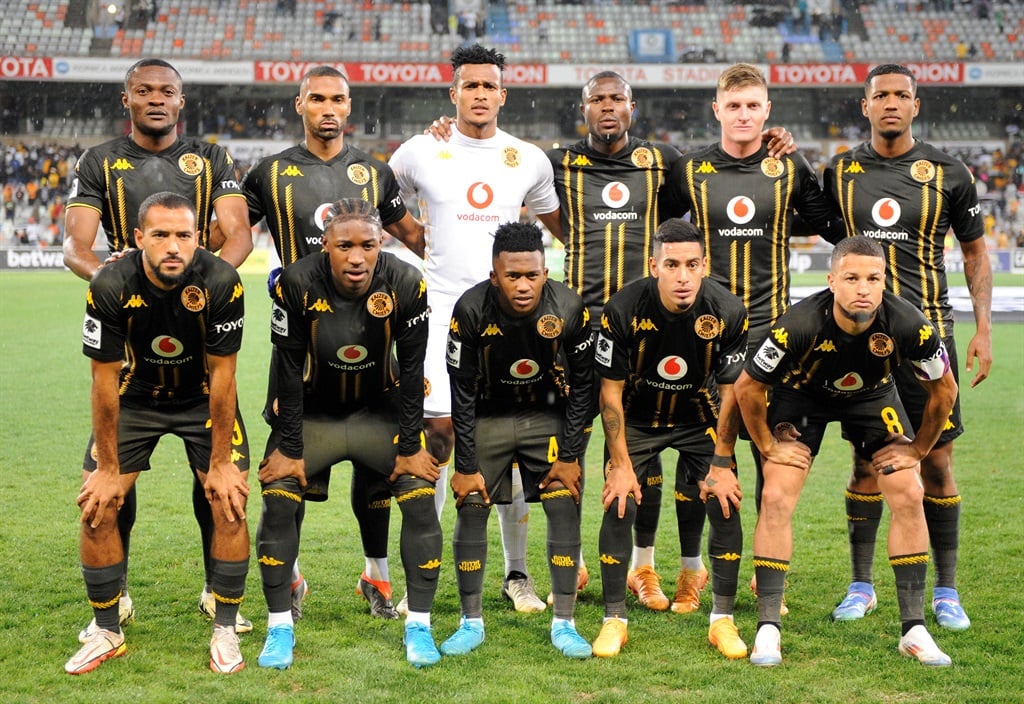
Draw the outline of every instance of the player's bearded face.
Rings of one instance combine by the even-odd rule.
[[[547,279],[548,271],[544,265],[544,254],[538,251],[528,252],[502,252],[492,260],[493,269],[490,275],[491,282],[499,291],[498,301],[502,309],[514,316],[524,316],[534,312],[540,303],[543,287]]]
[[[828,276],[829,286],[833,293],[838,314],[857,325],[871,323],[881,303],[885,285],[885,261],[878,257],[853,254],[847,254],[834,265]]]
[[[871,83],[862,102],[862,112],[868,119],[875,134],[887,140],[893,140],[907,133],[919,111],[919,99],[915,98],[913,85],[910,78],[901,74],[886,74],[872,78]]]
[[[351,106],[347,84],[342,78],[331,76],[319,76],[307,79],[300,88],[300,94],[296,99],[296,112],[302,116],[306,133],[324,141],[334,139],[341,135],[351,110]]]
[[[337,290],[344,296],[357,297],[366,293],[369,289],[378,260],[382,241],[382,232],[376,225],[362,220],[353,219],[332,222],[324,233],[324,250],[328,255],[334,283]]]
[[[145,66],[134,71],[128,81],[125,90],[122,94],[122,103],[128,109],[134,132],[148,137],[159,138],[171,134],[176,128],[180,112],[185,102],[180,81],[172,69],[158,66]]]
[[[632,114],[635,104],[632,100],[630,88],[623,81],[612,78],[604,78],[593,82],[585,93],[582,108],[584,118],[591,140],[606,144],[613,144],[625,137],[631,124]]]
[[[160,206],[151,206],[140,229],[136,229],[136,244],[142,250],[144,262],[144,270],[150,280],[159,287],[168,290],[173,288],[184,279],[192,265],[198,244],[198,234],[195,228],[195,218],[190,210],[183,208],[167,208]]]

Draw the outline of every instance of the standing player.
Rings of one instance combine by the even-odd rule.
[[[871,141],[833,158],[826,172],[826,187],[843,219],[847,235],[865,235],[881,241],[886,253],[887,289],[909,300],[935,325],[950,355],[954,378],[958,379],[958,366],[945,266],[944,237],[952,228],[962,251],[964,272],[972,302],[976,331],[967,348],[967,372],[978,362],[978,371],[971,383],[972,388],[987,378],[992,364],[991,329],[992,278],[974,179],[964,164],[934,147],[914,139],[911,127],[920,107],[915,76],[904,66],[888,64],[875,67],[867,76],[861,110],[871,125]],[[939,626],[965,631],[971,623],[962,606],[956,585],[961,500],[952,471],[953,440],[963,432],[958,398],[936,444],[921,461],[925,513],[936,572],[932,604]],[[874,546],[883,508],[877,476],[868,462],[856,455],[846,497],[853,578],[847,594],[832,615],[835,620],[859,619],[876,608],[872,571]],[[913,367],[904,363],[894,377],[913,426],[917,432],[928,399],[915,380]]]
[[[912,304],[884,290],[886,261],[882,247],[867,237],[851,237],[835,245],[827,289],[801,301],[778,320],[754,357],[750,358],[734,388],[747,429],[763,456],[764,488],[754,539],[754,562],[758,588],[758,630],[750,661],[757,666],[781,665],[780,607],[793,549],[792,516],[828,422],[839,421],[859,456],[880,472],[878,485],[892,513],[888,541],[902,624],[899,652],[932,666],[950,665],[950,658],[937,647],[924,625],[924,596],[928,541],[918,464],[938,439],[958,391],[945,347],[932,324]],[[893,384],[892,372],[901,363],[911,366],[926,395],[923,418],[912,441],[911,424]],[[770,407],[765,394],[774,386]]]
[[[496,120],[507,95],[502,83],[503,55],[475,44],[452,52],[453,82],[448,94],[456,109],[456,129],[449,143],[439,143],[429,135],[414,136],[397,149],[390,162],[406,200],[418,199],[426,230],[422,237],[406,237],[405,244],[423,256],[432,312],[425,372],[428,387],[424,409],[429,449],[441,464],[443,483],[453,443],[450,391],[444,361],[448,324],[457,297],[488,276],[494,228],[500,223],[517,221],[524,202],[552,233],[560,237],[558,199],[554,189],[550,164],[540,149],[499,129]],[[503,594],[513,601],[518,611],[537,612],[547,607],[537,596],[525,564],[527,519],[524,502],[498,507],[506,558]],[[519,472],[514,472],[514,493],[522,494]]]
[[[250,221],[254,224],[266,219],[281,266],[287,267],[304,256],[321,250],[325,217],[334,202],[343,197],[361,198],[377,208],[385,230],[402,240],[422,238],[423,227],[406,209],[390,166],[345,143],[344,129],[351,110],[350,87],[344,75],[333,67],[320,66],[310,69],[302,79],[295,102],[296,112],[302,117],[305,142],[259,161],[243,180],[242,187],[248,204]],[[387,555],[391,488],[373,471],[354,471],[352,481],[352,507],[358,521],[363,542],[365,569],[358,582],[358,590],[368,601],[373,615],[393,620],[399,617],[393,606]],[[301,617],[302,600],[309,588],[296,563],[292,581],[294,618]],[[304,501],[326,501],[330,471],[321,474],[320,483],[304,492]],[[271,421],[276,407],[276,356],[274,352],[266,413]],[[301,530],[305,504],[296,511],[297,530]],[[272,282],[281,270],[276,269],[271,276]]]
[[[292,664],[295,639],[290,596],[290,578],[299,547],[299,525],[296,518],[308,482],[315,483],[336,463],[350,459],[357,471],[373,471],[386,480],[403,513],[401,548],[409,600],[405,632],[407,660],[416,667],[430,666],[441,659],[431,635],[430,617],[442,552],[441,531],[434,505],[435,485],[439,475],[434,458],[421,446],[424,354],[426,346],[428,309],[424,282],[419,270],[380,250],[383,235],[379,211],[363,199],[351,198],[335,202],[325,213],[323,250],[286,266],[274,290],[272,337],[279,354],[275,370],[279,410],[260,470],[264,508],[257,539],[261,575],[269,611],[267,640],[259,659],[260,666],[284,669]]]
[[[457,508],[453,547],[462,613],[459,629],[440,646],[445,655],[464,655],[483,643],[482,593],[487,551],[487,525],[492,501],[499,504],[510,501],[513,461],[518,464],[527,501],[540,501],[548,520],[547,549],[553,598],[552,644],[567,658],[590,658],[592,646],[575,631],[574,616],[580,548],[580,500],[585,429],[589,427],[593,377],[592,333],[583,300],[560,283],[548,281],[541,231],[535,226],[516,222],[500,225],[494,234],[491,277],[460,296],[452,315],[447,344],[447,363],[451,386],[456,468],[451,480]]]
[[[132,128],[131,133],[87,150],[78,161],[67,204],[63,262],[80,278],[90,281],[102,265],[92,250],[100,224],[105,231],[110,252],[119,252],[134,246],[134,231],[139,225],[135,218],[144,199],[155,192],[169,190],[190,199],[197,213],[198,245],[213,251],[221,249],[221,258],[236,267],[246,259],[253,246],[246,211],[229,154],[220,146],[177,135],[178,118],[185,103],[180,74],[168,63],[159,59],[143,59],[128,69],[121,102],[128,111]],[[193,482],[193,509],[202,534],[206,583],[199,600],[199,610],[212,619],[216,605],[209,589],[211,575],[210,550],[213,528],[211,511],[198,475]],[[122,624],[134,616],[133,604],[127,590],[127,557],[137,502],[135,488],[129,491],[117,519],[126,556],[121,609]],[[239,616],[238,631],[251,631],[251,623]],[[219,235],[213,236],[209,228],[212,215],[216,215]],[[95,624],[91,624],[79,634],[83,640]]]
[[[244,317],[243,287],[234,268],[198,246],[197,214],[191,201],[175,193],[160,192],[144,200],[139,211],[133,251],[99,271],[89,286],[83,332],[83,352],[92,359],[92,401],[93,433],[85,457],[86,477],[76,503],[81,509],[81,567],[95,623],[80,650],[64,665],[68,674],[82,674],[127,651],[118,613],[122,594],[125,555],[116,516],[140,472],[150,469],[150,456],[164,433],[183,438],[189,463],[202,482],[213,516],[210,587],[217,604],[209,667],[216,673],[233,673],[244,667],[235,627],[238,609],[243,597],[248,566],[249,536],[246,521],[248,446],[237,404],[235,370]]]
[[[672,218],[659,226],[650,263],[651,277],[631,283],[609,299],[605,307],[595,353],[596,368],[601,376],[600,406],[609,457],[602,499],[605,512],[600,533],[601,566],[605,611],[604,625],[593,645],[594,655],[613,658],[627,641],[625,594],[631,528],[644,497],[641,489],[648,469],[665,448],[678,450],[677,481],[700,486],[698,497],[712,522],[708,545],[712,560],[714,601],[708,639],[728,658],[745,658],[747,650],[732,619],[743,536],[739,512],[742,498],[732,456],[740,418],[731,387],[741,368],[746,345],[747,313],[742,303],[714,280],[704,280],[706,263],[700,234],[690,222]]]
[[[669,211],[679,215],[687,213],[703,235],[707,261],[707,275],[740,298],[750,314],[747,353],[757,349],[772,323],[789,307],[789,251],[793,209],[832,242],[843,237],[838,221],[834,218],[813,171],[804,157],[796,152],[776,159],[763,144],[762,132],[771,110],[765,77],[756,66],[740,63],[728,67],[719,77],[713,111],[720,124],[720,142],[685,155],[672,166]],[[699,489],[695,484],[678,486],[676,506],[680,537],[682,562],[672,611],[689,614],[699,608],[701,591],[709,577],[699,552],[705,512],[697,500]]]

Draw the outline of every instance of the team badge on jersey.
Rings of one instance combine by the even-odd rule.
[[[913,163],[910,168],[910,173],[913,179],[920,183],[928,183],[934,179],[936,172],[935,166],[929,160],[918,160]]]
[[[181,156],[178,161],[178,165],[181,171],[190,176],[197,176],[203,171],[204,167],[203,159],[197,154],[189,152]]]
[[[540,336],[549,339],[557,338],[561,333],[563,329],[563,321],[556,316],[549,314],[541,316],[537,323],[537,331]]]
[[[715,316],[709,315],[702,315],[695,321],[695,332],[701,339],[710,340],[718,336],[720,330],[719,321]]]
[[[649,168],[654,162],[654,158],[652,153],[647,147],[640,147],[633,151],[631,155],[631,160],[634,165],[639,168]]]
[[[182,290],[181,295],[181,301],[183,306],[192,313],[197,313],[203,310],[206,305],[206,300],[203,291],[197,286],[193,285],[189,285]]]
[[[770,178],[775,178],[781,176],[784,171],[784,166],[781,160],[771,157],[766,157],[761,163],[761,170],[764,175]]]
[[[872,354],[878,357],[887,357],[892,354],[894,347],[894,342],[890,337],[882,333],[874,333],[869,339],[869,349]]]
[[[510,168],[514,168],[520,166],[521,160],[518,150],[514,147],[505,147],[503,151],[503,161],[505,165]]]
[[[389,316],[394,308],[394,304],[390,295],[382,292],[375,292],[368,297],[367,304],[367,310],[373,317],[382,318]]]
[[[430,380],[424,375],[424,396],[427,397],[431,394],[432,388]]]
[[[370,177],[368,169],[362,164],[351,164],[347,170],[347,174],[350,181],[357,185],[364,185],[368,182]]]

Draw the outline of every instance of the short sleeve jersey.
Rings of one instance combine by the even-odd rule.
[[[812,168],[803,156],[796,153],[777,159],[770,157],[764,145],[757,153],[742,159],[733,158],[717,144],[683,156],[676,164],[670,176],[673,208],[690,213],[692,222],[704,234],[708,276],[742,299],[749,312],[751,328],[768,326],[789,307],[790,274],[789,269],[791,210],[796,209],[802,217],[821,231],[828,231],[833,215]]]
[[[244,294],[242,285],[234,268],[206,250],[198,249],[184,280],[171,291],[164,291],[152,285],[143,271],[142,253],[136,250],[101,268],[89,285],[83,331],[83,353],[100,362],[122,361],[120,392],[123,398],[146,404],[190,402],[209,394],[206,354],[225,356],[236,353],[241,345],[244,316]]]
[[[307,353],[307,364],[304,374],[303,410],[308,413],[342,416],[364,407],[383,407],[401,385],[409,392],[402,394],[400,423],[404,442],[408,439],[415,451],[422,426],[423,364],[427,334],[427,299],[424,281],[419,271],[390,254],[381,252],[369,289],[362,297],[352,299],[341,296],[334,285],[327,253],[314,253],[285,268],[275,288],[271,322],[272,342],[282,350],[301,350]],[[410,454],[408,447],[400,448],[402,454]]]
[[[68,197],[68,207],[85,206],[98,211],[110,251],[118,251],[135,246],[134,234],[140,205],[148,196],[161,191],[176,192],[192,201],[196,209],[200,245],[206,247],[208,243],[208,225],[213,213],[213,204],[220,198],[241,196],[232,160],[223,147],[189,138],[178,138],[172,146],[161,152],[155,153],[144,150],[126,135],[86,150],[76,164],[75,175]]]
[[[320,251],[324,223],[329,206],[341,198],[359,198],[372,204],[380,211],[382,223],[387,226],[399,221],[407,212],[390,166],[347,144],[334,159],[325,162],[310,152],[304,145],[299,145],[262,160],[253,167],[243,180],[242,189],[248,204],[250,222],[254,224],[265,218],[282,265],[286,266],[311,253]]]
[[[904,361],[909,362],[920,379],[930,380],[940,379],[950,366],[946,349],[932,324],[908,302],[886,291],[875,320],[869,329],[854,337],[840,329],[833,314],[834,295],[827,289],[801,300],[779,319],[757,352],[746,362],[745,370],[755,380],[804,392],[819,399],[872,398],[887,391],[893,383],[892,372]]]
[[[494,137],[482,140],[469,138],[455,130],[447,143],[439,142],[429,135],[416,135],[400,146],[389,161],[406,202],[418,201],[420,217],[426,228],[425,274],[430,292],[455,297],[489,276],[494,231],[503,223],[519,221],[523,204],[536,214],[554,213],[559,206],[550,163],[542,150],[499,129]]]
[[[944,338],[952,334],[953,311],[949,302],[944,257],[944,239],[950,227],[959,241],[970,242],[983,236],[984,230],[973,176],[963,163],[929,144],[918,141],[910,151],[898,157],[884,159],[867,143],[833,157],[825,173],[826,190],[842,215],[847,236],[863,235],[876,239],[886,251],[888,289],[912,302],[935,324]]]
[[[500,308],[495,287],[485,280],[462,295],[456,304],[449,328],[446,359],[453,390],[453,421],[461,439],[473,435],[473,417],[529,408],[544,410],[554,409],[565,413],[565,428],[559,443],[559,455],[565,459],[576,459],[582,450],[583,432],[589,421],[588,412],[592,398],[593,370],[592,334],[587,310],[581,298],[560,282],[546,281],[537,309],[524,317],[512,317]],[[464,396],[456,390],[464,383],[475,402],[471,415],[459,408]],[[475,457],[468,457],[457,442],[456,466],[475,467]]]
[[[740,300],[714,281],[705,278],[690,310],[679,314],[669,313],[661,303],[655,278],[647,278],[629,284],[611,298],[605,306],[595,350],[595,368],[600,376],[626,382],[622,400],[628,426],[651,429],[715,423],[718,412],[717,384],[733,384],[742,369],[746,348],[747,313]]]
[[[599,317],[601,308],[607,300],[627,283],[647,276],[653,238],[663,214],[659,212],[659,193],[667,182],[670,169],[681,155],[675,148],[630,137],[625,147],[615,154],[608,155],[592,150],[586,138],[566,148],[552,149],[547,152],[555,173],[555,185],[559,196],[562,227],[566,241],[565,264],[565,283],[583,297],[593,316]]]

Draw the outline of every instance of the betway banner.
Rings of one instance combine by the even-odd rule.
[[[727,64],[508,64],[504,76],[506,85],[577,89],[596,72],[607,70],[617,71],[636,88],[712,88]],[[0,80],[52,81],[120,83],[134,60],[81,57],[34,57],[0,56]],[[249,84],[297,84],[304,73],[321,62],[287,61],[209,61],[177,59],[173,62],[186,83],[242,85]],[[922,85],[932,86],[985,85],[1024,86],[1024,63],[915,62],[907,64]],[[353,85],[428,86],[448,86],[452,79],[452,67],[446,63],[397,62],[344,62],[330,64],[345,74]],[[777,64],[761,66],[773,87],[859,86],[875,63],[835,64]]]
[[[0,248],[0,270],[65,270],[62,250],[59,246],[46,248],[28,247]],[[104,261],[109,254],[108,250],[93,250],[100,261]]]

